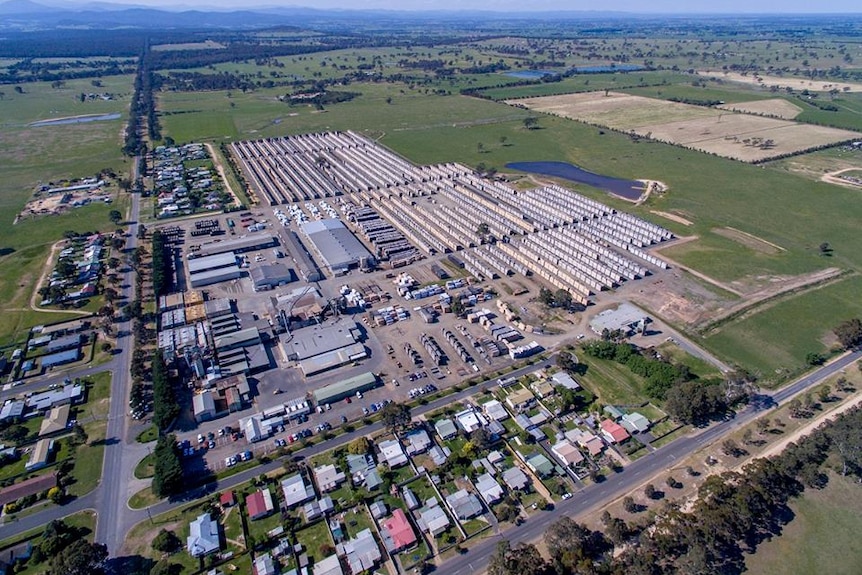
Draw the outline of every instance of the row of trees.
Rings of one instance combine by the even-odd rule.
[[[738,472],[727,472],[709,477],[700,487],[697,500],[684,511],[677,503],[668,502],[657,508],[653,520],[645,525],[632,525],[605,512],[602,518],[604,530],[594,531],[566,517],[557,520],[546,530],[544,538],[549,558],[543,557],[534,546],[523,544],[515,546],[503,540],[490,560],[488,575],[725,575],[742,573],[745,569],[744,556],[755,551],[760,543],[781,533],[783,526],[794,516],[787,503],[808,488],[821,488],[829,481],[825,471],[830,468],[843,475],[860,475],[862,468],[862,409],[856,408],[819,428],[774,458],[754,460]]]
[[[181,493],[186,489],[184,474],[175,435],[160,435],[153,453],[154,459],[154,474],[152,484],[153,493],[159,497],[167,497]]]
[[[172,280],[171,249],[164,234],[157,230],[153,233],[152,240],[152,278],[154,294],[157,298],[170,292],[172,285]]]
[[[173,384],[169,377],[162,350],[156,350],[153,356],[152,365],[152,374],[154,403],[153,422],[162,434],[168,430],[180,413],[180,409]]]

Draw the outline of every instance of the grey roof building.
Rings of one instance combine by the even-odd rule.
[[[292,270],[282,263],[275,263],[273,264],[260,266],[251,269],[250,275],[253,283],[254,289],[257,291],[269,290],[282,285],[285,285],[295,280]]]
[[[374,259],[368,250],[346,227],[339,219],[324,219],[305,223],[300,226],[303,232],[308,236],[328,268],[334,273],[342,273],[353,267],[358,266],[363,259]]]
[[[446,503],[459,520],[468,520],[482,513],[483,509],[481,503],[476,496],[465,489],[462,489],[446,497]]]
[[[190,523],[190,533],[187,539],[187,549],[190,554],[195,557],[200,557],[215,552],[220,548],[219,531],[219,526],[217,521],[213,520],[209,513],[204,513],[197,517],[194,521]]]

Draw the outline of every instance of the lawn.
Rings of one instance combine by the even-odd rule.
[[[372,522],[371,518],[367,512],[364,505],[360,504],[349,509],[342,513],[343,522],[345,534],[347,538],[354,538],[358,532],[368,528],[372,528]]]
[[[295,532],[297,541],[302,545],[304,550],[308,555],[309,559],[312,564],[325,558],[321,551],[321,547],[325,545],[330,546],[334,546],[334,544],[326,521],[321,520]]]
[[[134,476],[139,479],[144,479],[154,477],[154,462],[155,458],[151,452],[139,461],[134,470]]]
[[[689,354],[673,342],[665,342],[655,348],[661,354],[663,359],[667,359],[673,363],[687,366],[692,374],[698,378],[702,379],[722,376],[721,372],[712,364],[702,359]]]
[[[640,392],[644,380],[632,372],[625,366],[611,360],[605,360],[589,356],[582,353],[578,355],[580,363],[586,366],[586,372],[581,378],[583,385],[598,397],[600,402],[607,405],[638,405],[646,401],[646,397]]]
[[[753,575],[779,575],[823,572],[833,575],[856,575],[862,571],[862,555],[858,551],[858,534],[862,526],[862,499],[859,495],[859,486],[851,480],[830,473],[828,486],[821,490],[806,489],[803,496],[791,502],[790,506],[796,517],[784,528],[781,535],[760,545],[755,554],[746,558],[746,570]]]
[[[723,325],[705,339],[706,345],[720,354],[757,370],[764,379],[775,379],[777,375],[792,375],[806,368],[806,355],[810,352],[827,353],[835,342],[831,329],[843,320],[862,315],[862,300],[858,297],[862,290],[862,277],[854,276],[835,283],[798,295],[770,306],[750,316]]]

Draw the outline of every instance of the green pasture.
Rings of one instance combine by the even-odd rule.
[[[131,76],[102,78],[104,87],[95,88],[86,80],[69,80],[64,88],[54,89],[47,83],[23,84],[24,94],[18,94],[9,89],[0,101],[0,302],[0,342],[20,338],[31,325],[59,321],[65,314],[37,312],[30,309],[30,300],[52,244],[62,238],[64,231],[73,230],[78,232],[114,229],[107,216],[112,209],[127,210],[128,199],[122,196],[112,205],[99,204],[76,208],[65,214],[32,218],[14,223],[17,215],[30,198],[37,184],[93,176],[105,168],[111,168],[123,178],[128,173],[129,165],[119,152],[132,80]],[[29,123],[40,119],[114,112],[124,114],[119,120],[55,126],[27,127]],[[113,92],[119,99],[107,102],[97,101],[81,103],[76,97],[81,92],[91,91]]]
[[[728,323],[706,337],[705,344],[711,349],[748,367],[758,370],[765,379],[775,379],[776,375],[797,373],[805,367],[806,355],[811,352],[827,353],[835,341],[831,329],[845,319],[862,316],[862,301],[859,296],[862,291],[862,277],[857,275],[818,289],[814,289],[766,307],[754,315]]]
[[[829,482],[824,489],[806,489],[803,495],[790,503],[794,516],[791,522],[784,527],[780,535],[759,545],[755,554],[746,556],[746,573],[753,575],[780,575],[824,572],[833,575],[855,575],[862,572],[862,555],[858,551],[858,534],[862,526],[862,498],[859,493],[858,483],[834,474],[829,474]]]
[[[689,77],[679,73],[637,71],[639,72],[582,74],[566,78],[558,82],[554,82],[488,89],[483,91],[483,95],[498,100],[543,96],[570,93],[597,91],[608,89],[613,91],[640,86],[665,86],[684,81]],[[512,78],[501,74],[496,75],[500,78]],[[654,88],[641,88],[649,90]]]

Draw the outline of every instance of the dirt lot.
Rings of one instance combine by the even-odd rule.
[[[845,82],[835,83],[804,79],[762,75],[744,75],[732,72],[702,70],[697,73],[703,76],[714,76],[729,81],[752,85],[771,86],[775,85],[782,89],[788,87],[798,90],[804,90],[828,92],[833,89],[837,89],[843,91],[858,92],[862,91],[862,84]]]
[[[781,98],[774,98],[776,99],[760,100],[729,104],[718,106],[718,108],[725,110],[751,114],[763,115],[767,115],[785,119],[794,119],[802,112],[802,108],[788,101]]]
[[[587,93],[525,99],[511,102],[536,110],[623,131],[630,131],[646,137],[746,162],[762,161],[774,157],[860,137],[857,132],[732,112],[724,112],[714,109],[618,93],[591,92]]]

